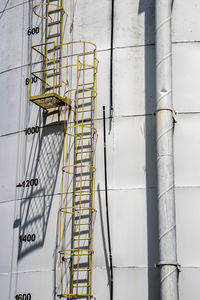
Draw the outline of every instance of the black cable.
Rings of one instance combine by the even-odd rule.
[[[114,117],[113,116],[113,85],[113,44],[114,28],[114,0],[112,0],[111,15],[111,37],[110,54],[110,118]]]
[[[173,10],[174,0],[172,0],[171,5],[171,12]]]
[[[106,148],[106,133],[105,114],[105,106],[103,106],[103,126],[104,144],[104,163],[105,181],[105,191],[106,209],[107,226],[108,242],[109,252],[110,270],[110,300],[113,300],[113,272],[112,255],[111,247],[110,232],[109,213],[108,206],[108,200],[107,181],[107,167]]]

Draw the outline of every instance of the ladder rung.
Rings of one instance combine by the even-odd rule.
[[[48,78],[60,75],[62,73],[59,72],[55,72],[57,73],[47,74],[47,78]]]
[[[79,141],[81,136],[81,139],[90,139],[93,138],[93,134],[90,133],[88,132],[87,135],[85,134],[83,135],[81,133],[79,135],[77,134],[78,137],[79,137]],[[78,120],[79,121],[79,120]],[[84,120],[83,121],[84,121]],[[89,134],[90,134],[90,135]],[[89,135],[89,136],[88,135]]]
[[[86,246],[82,247],[84,246],[75,248],[76,252],[76,254],[77,252],[79,256],[84,256],[82,255],[86,256],[87,254],[89,256],[94,253],[93,252],[90,248],[87,247],[89,246]],[[90,251],[86,253],[84,251],[84,253],[80,250],[86,250]]]
[[[80,177],[81,175],[84,176],[90,176],[91,172],[82,172],[80,175],[79,173],[75,174],[76,177]]]
[[[81,156],[80,159],[76,159],[76,164],[82,164],[88,162],[91,164],[92,162],[92,157],[84,158],[81,159]]]
[[[87,156],[92,153],[94,151],[92,150],[88,150],[88,152],[84,151],[85,152],[80,151],[76,152],[76,155],[85,154],[86,155],[87,153]],[[81,140],[84,139],[83,137]],[[83,159],[86,158],[85,156]],[[90,139],[92,138],[91,136]],[[79,140],[80,142],[80,139]],[[91,158],[91,155],[90,156]],[[88,158],[89,157],[87,157],[87,158]]]
[[[89,234],[89,230],[87,229],[88,230],[83,230],[80,232],[74,232],[74,236],[77,235],[75,236],[79,235],[77,236]]]
[[[79,251],[77,248],[77,252],[79,252],[79,256],[81,256],[81,253],[84,253],[80,250],[82,249],[85,250],[89,250],[90,244],[91,241],[87,240],[89,241],[84,241],[74,240],[74,246],[78,246],[76,247],[80,249]],[[87,244],[83,247],[82,245],[80,248],[78,244],[80,243],[84,243]],[[90,256],[90,253],[87,255]]]
[[[81,165],[86,162],[92,162],[92,155],[88,155],[87,153],[87,157],[81,157],[80,152],[78,155],[77,153],[76,160],[76,164],[80,164],[81,162]]]
[[[89,123],[91,121],[91,118],[90,119],[78,120],[78,123],[84,123],[85,127],[87,125],[92,127],[93,124],[92,123]],[[88,122],[88,123],[87,122]]]
[[[57,34],[48,35],[47,39],[50,39],[61,36],[61,33],[55,33]]]
[[[77,262],[79,263],[74,263],[74,268],[77,269],[79,265],[80,268],[89,268],[89,262]]]
[[[88,136],[90,137],[82,137],[81,140],[93,139],[93,136]]]
[[[77,146],[77,149],[86,149],[91,148],[91,145],[85,145],[81,146]],[[89,125],[89,124],[88,123],[88,125]]]
[[[85,284],[83,285],[89,284],[89,280],[87,278],[83,279],[81,278],[77,278],[77,277],[76,275],[74,279],[73,277],[73,284],[77,286],[81,285],[79,284]]]
[[[75,223],[74,226],[78,226],[91,225],[91,222],[87,222],[89,223],[78,223],[80,224]]]
[[[85,203],[90,204],[91,200],[87,199],[88,200],[81,200],[81,204],[87,204]],[[78,201],[74,203],[77,205],[80,205],[80,202]]]
[[[49,15],[52,14],[60,12],[64,9],[60,8],[55,10],[49,11],[48,12]]]
[[[82,220],[85,219],[89,219],[90,217],[90,215],[88,214],[86,215],[80,215],[75,217],[75,219],[76,221],[80,219]]]
[[[75,188],[78,193],[81,189],[82,193],[84,190],[87,191],[91,190],[91,184],[87,186],[82,186],[81,183],[78,183],[76,184],[80,186],[75,187]]]
[[[79,257],[82,256],[91,256],[92,254],[93,253],[85,254],[79,252],[78,254],[73,254],[74,257],[79,256]]]
[[[94,82],[89,82],[91,83],[86,83],[78,84],[78,86],[79,86],[92,85],[90,84],[94,85]],[[87,89],[87,91],[88,91],[88,90]]]
[[[84,288],[85,287],[86,288],[91,286],[89,285],[83,285],[73,284],[73,287],[76,288]]]
[[[53,26],[54,25],[61,24],[61,23],[60,19],[59,21],[55,21],[47,24],[49,25],[47,26]],[[55,1],[56,0],[54,0],[54,1]]]
[[[82,71],[94,69],[94,67],[87,67],[89,68],[84,68],[78,69],[78,71]]]
[[[77,109],[85,107],[89,107],[87,106],[91,107],[92,105],[92,103],[90,102],[86,103],[82,103],[77,106]]]
[[[76,182],[83,182],[92,181],[94,179],[83,179],[79,180],[76,180]]]
[[[77,110],[77,113],[81,113],[90,112],[94,112],[94,108],[93,110]]]
[[[80,194],[75,194],[76,198],[77,196],[81,196],[92,195],[92,193],[84,193],[86,194],[82,193]]]
[[[82,136],[86,136],[90,135],[91,137],[92,133],[92,129],[91,127],[91,131],[83,132],[83,129],[82,132],[77,132],[77,135],[78,137],[82,135]]]
[[[90,218],[90,215],[88,214],[86,215],[80,215],[75,217],[75,219],[76,221],[80,219],[81,219],[81,220]]]
[[[94,150],[89,150],[87,151],[83,151],[75,153],[77,154],[81,154],[88,153],[92,153],[93,151]]]
[[[88,268],[90,269],[86,268],[88,269],[73,269],[74,272],[77,272],[82,271],[80,272],[85,271],[90,271],[92,269]]]
[[[91,240],[91,238],[74,238],[74,240]]]
[[[61,87],[61,85],[56,85],[53,87],[54,86],[46,88],[46,90],[51,89],[55,88],[53,89]]]
[[[77,191],[83,190],[82,191],[84,190],[88,190],[92,187],[88,186],[83,186],[81,185],[74,188],[76,188],[76,192]]]
[[[50,65],[55,63],[59,63],[60,61],[60,59],[58,59],[54,60],[56,61],[52,60],[47,61],[47,65]]]
[[[81,140],[85,138],[92,138],[93,134],[94,133],[88,132],[86,133],[81,134],[83,133],[77,133],[77,138],[80,143],[80,139]]]
[[[61,49],[61,46],[56,46],[52,48],[47,50],[48,53],[50,53],[58,50]]]
[[[80,97],[78,97],[77,100],[82,100],[91,98],[95,98],[97,96],[95,95],[90,95],[92,96],[88,96],[84,97],[86,96]]]

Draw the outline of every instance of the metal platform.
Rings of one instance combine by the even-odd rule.
[[[33,96],[30,97],[30,101],[32,101],[32,102],[46,110],[53,108],[64,106],[66,104],[70,106],[71,106],[71,100],[68,98],[64,98],[55,93],[50,93],[48,94],[44,94]]]

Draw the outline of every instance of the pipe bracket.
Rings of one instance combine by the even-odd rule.
[[[172,262],[162,261],[160,262],[159,262],[156,264],[155,265],[156,268],[159,268],[165,266],[175,266],[180,273],[181,271],[181,265],[176,262]]]
[[[162,110],[166,111],[165,110],[173,112],[172,113],[172,115],[174,123],[177,123],[177,117],[176,119],[177,112],[175,110],[165,107],[167,108],[163,107],[165,108],[160,108],[155,110],[153,113],[154,116],[156,116],[156,114],[160,111],[164,111]]]

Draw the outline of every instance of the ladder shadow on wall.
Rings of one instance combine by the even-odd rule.
[[[4,13],[7,8],[10,1],[11,0],[7,0],[7,1],[2,11],[1,12],[0,21],[1,19],[2,18]]]
[[[25,167],[24,176],[24,180],[38,179],[38,185],[36,186],[22,187],[21,200],[18,217],[14,223],[14,228],[19,227],[19,238],[22,238],[28,235],[35,235],[35,241],[21,241],[19,239],[17,262],[18,262],[32,252],[43,247],[45,239],[53,199],[53,195],[55,191],[56,180],[62,153],[63,141],[64,137],[63,132],[63,122],[52,123],[48,125],[45,123],[49,115],[50,114],[40,109],[37,116],[36,124],[40,126],[40,132],[33,135],[26,135],[25,148],[25,159],[24,163]],[[28,18],[29,28],[33,28],[33,2],[28,3]],[[28,40],[27,52],[28,61],[30,62],[31,45],[33,44],[33,38],[31,35]],[[28,124],[31,114],[32,105],[29,101],[26,108],[27,122]],[[38,18],[38,20],[34,22],[34,26],[39,26],[42,33],[45,31],[42,20]],[[29,99],[29,89],[27,89],[26,99]],[[42,43],[42,35],[41,33],[40,43]],[[59,115],[58,111],[53,112]],[[43,15],[43,6],[41,12]],[[34,88],[37,89],[36,85]]]
[[[15,220],[14,227],[19,227],[19,237],[22,241],[19,242],[18,253],[18,262],[25,257],[25,256],[39,248],[43,247],[45,240],[51,209],[55,191],[57,180],[62,153],[64,137],[63,126],[63,122],[58,122],[42,127],[39,133],[33,135],[33,137],[27,135],[27,139],[32,138],[31,147],[26,151],[30,153],[26,159],[26,166],[25,179],[38,179],[38,183],[39,184],[27,187],[23,187],[18,219]],[[23,241],[25,234],[27,239],[27,235],[31,235],[31,239],[33,236],[34,241]]]

